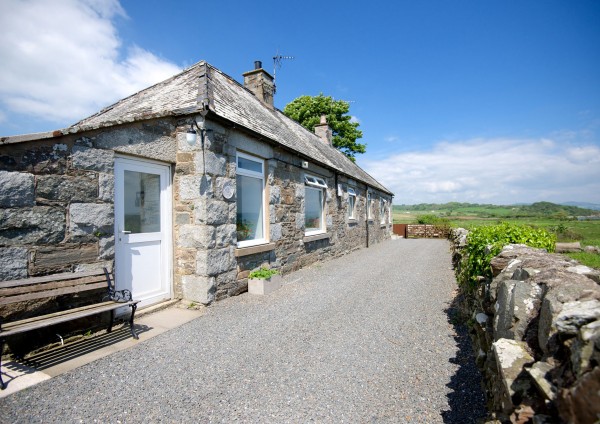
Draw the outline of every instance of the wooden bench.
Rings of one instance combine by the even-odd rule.
[[[138,336],[134,329],[134,317],[138,301],[132,299],[130,290],[116,291],[112,283],[110,274],[105,268],[104,270],[70,273],[64,273],[18,280],[0,282],[0,306],[19,302],[51,298],[68,294],[72,294],[101,289],[107,289],[107,294],[100,302],[84,306],[10,322],[2,322],[4,317],[0,316],[0,371],[1,371],[1,356],[3,352],[6,337],[101,313],[106,312],[111,312],[110,323],[107,331],[111,332],[114,322],[116,309],[126,306],[131,308],[129,323],[132,336],[138,340]],[[2,391],[6,387],[0,372],[0,385]]]

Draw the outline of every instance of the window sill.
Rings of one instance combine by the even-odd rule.
[[[348,224],[350,225],[354,225],[358,223],[358,220],[355,218],[349,218],[348,220]]]
[[[384,223],[381,223],[380,226],[380,228],[387,228],[388,225]]]
[[[329,239],[332,235],[329,233],[321,233],[319,234],[309,235],[304,237],[303,239],[303,243],[307,243],[319,240],[325,239]]]
[[[260,244],[262,245],[251,246],[240,248],[236,248],[234,253],[235,257],[240,257],[264,252],[271,251],[275,249],[275,243]]]

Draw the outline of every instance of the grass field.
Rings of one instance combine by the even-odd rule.
[[[515,210],[510,207],[489,207],[483,205],[479,207],[469,207],[451,210],[434,208],[424,211],[410,211],[394,205],[393,218],[393,223],[416,223],[420,215],[433,214],[448,219],[452,227],[460,227],[468,229],[479,225],[492,225],[502,222],[508,222],[528,225],[538,228],[543,228],[557,235],[557,240],[561,242],[568,242],[579,241],[582,246],[600,246],[600,220],[579,221],[560,218],[555,214],[551,217],[545,216],[529,216],[515,217]],[[591,253],[568,254],[583,264],[596,268],[600,268],[600,255]]]

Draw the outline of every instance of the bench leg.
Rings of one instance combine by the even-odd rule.
[[[107,330],[107,333],[111,333],[113,325],[114,325],[114,310],[111,310],[110,313],[110,321],[109,326]]]
[[[0,339],[0,389],[3,390],[7,387],[3,381],[1,371],[2,363],[1,363],[3,351],[5,341],[2,337],[2,339]]]
[[[131,314],[130,321],[129,319],[130,328],[132,335],[134,339],[139,339],[139,338],[134,329],[134,316],[137,308],[137,304],[135,303],[131,305],[130,305],[132,309]]]

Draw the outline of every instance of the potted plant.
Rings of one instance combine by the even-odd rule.
[[[247,220],[240,220],[242,221],[237,221],[236,225],[237,239],[238,241],[242,241],[247,240],[251,232],[251,229],[249,224]]]
[[[252,271],[248,277],[248,291],[250,294],[265,295],[270,293],[280,288],[282,284],[282,279],[277,270],[270,269],[266,267],[262,267]]]

